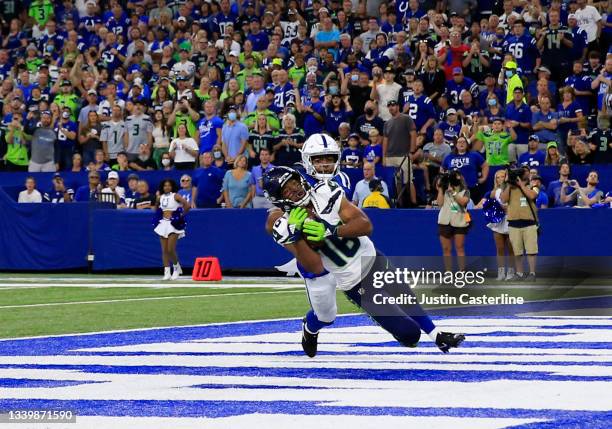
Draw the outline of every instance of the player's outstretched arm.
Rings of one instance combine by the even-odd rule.
[[[371,234],[373,229],[372,223],[366,214],[359,208],[353,204],[344,197],[341,203],[339,214],[343,224],[338,226],[335,233],[340,237],[350,238],[354,238],[362,236],[367,236]]]
[[[300,238],[292,242],[285,236],[286,225],[278,225],[283,222],[283,213],[281,209],[276,209],[269,212],[266,224],[266,231],[274,237],[277,244],[281,245],[296,257],[298,262],[308,271],[315,274],[320,274],[324,272],[324,268],[319,254],[312,249],[304,240]]]

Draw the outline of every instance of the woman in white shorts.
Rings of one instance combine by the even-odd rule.
[[[154,229],[155,233],[159,235],[162,251],[162,257],[164,265],[164,275],[163,280],[175,280],[183,273],[179,263],[176,249],[178,239],[185,237],[185,223],[184,216],[189,211],[190,205],[182,196],[177,193],[178,187],[176,183],[170,179],[165,179],[160,183],[156,206],[158,213],[158,220]],[[170,263],[174,265],[171,273]]]
[[[497,281],[508,280],[514,276],[514,253],[509,238],[508,221],[505,215],[506,208],[506,204],[503,204],[500,197],[503,190],[507,185],[506,180],[507,172],[504,168],[495,172],[494,182],[494,186],[490,193],[486,194],[476,208],[484,208],[486,217],[490,220],[495,220],[488,223],[487,227],[492,230],[495,244],[498,270]],[[495,212],[500,210],[495,210],[494,206],[503,208],[504,214]],[[488,199],[493,200],[499,204],[498,206],[492,201],[487,202]],[[506,252],[508,255],[508,263],[506,263]]]

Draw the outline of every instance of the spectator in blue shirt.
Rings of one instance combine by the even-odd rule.
[[[264,32],[261,31],[260,22],[257,17],[252,17],[250,24],[250,33],[247,37],[248,40],[250,40],[253,46],[253,50],[257,52],[265,51],[268,47],[269,41],[268,35]]]
[[[507,121],[507,126],[514,128],[517,136],[514,142],[509,145],[509,162],[516,162],[522,153],[527,151],[528,136],[532,127],[532,113],[530,108],[524,101],[524,92],[522,87],[516,87],[513,93],[513,100],[506,107],[506,112],[505,117]]]
[[[266,148],[262,148],[259,153],[260,164],[252,168],[250,179],[250,184],[255,187],[255,194],[252,201],[253,203],[253,208],[273,208],[272,204],[264,195],[262,187],[262,175],[274,167],[274,165],[270,163],[271,158],[271,154],[270,150]]]
[[[470,198],[475,202],[479,202],[482,194],[477,188],[479,184],[486,182],[489,170],[489,166],[480,153],[469,150],[469,143],[466,137],[462,136],[458,138],[453,152],[445,157],[442,163],[442,171],[459,170],[463,177],[470,191]]]
[[[361,166],[363,159],[363,152],[361,148],[359,148],[360,139],[358,133],[354,133],[349,136],[348,143],[348,147],[344,149],[341,154],[341,165],[346,168],[358,168]]]
[[[332,19],[328,16],[327,16],[321,20],[321,29],[317,33],[315,37],[315,48],[319,49],[324,48],[328,49],[329,52],[332,53],[334,57],[337,55],[337,50],[340,39],[340,34],[338,30],[334,29]]]
[[[204,115],[197,124],[197,132],[200,154],[207,152],[211,152],[214,146],[221,143],[221,135],[224,124],[223,120],[216,113],[216,106],[214,102],[209,100],[204,103]]]
[[[200,168],[194,170],[192,178],[192,188],[191,203],[192,207],[203,208],[217,208],[219,204],[225,171],[213,166],[213,156],[211,152],[206,152],[200,155]]]
[[[376,128],[369,130],[369,139],[370,143],[364,148],[364,159],[369,162],[377,165],[381,163],[383,155],[380,134]]]
[[[539,209],[548,208],[549,203],[549,199],[547,194],[542,184],[542,178],[538,175],[531,177],[530,182],[530,187],[533,189],[538,189],[538,195],[535,201],[536,207]]]
[[[180,188],[178,194],[182,196],[187,202],[191,204],[192,198],[192,188],[193,190],[192,181],[192,177],[187,174],[183,174],[180,179]]]
[[[75,202],[83,202],[94,201],[98,200],[99,194],[102,189],[100,181],[100,174],[96,171],[91,171],[88,175],[88,184],[78,188],[75,194]]]
[[[325,109],[322,101],[320,98],[320,89],[317,85],[310,89],[310,100],[306,100],[303,104],[300,97],[296,97],[296,106],[299,112],[303,114],[303,127],[305,135],[309,136],[310,135],[323,132],[323,128],[325,121]]]
[[[540,140],[538,136],[534,134],[529,137],[528,146],[528,151],[524,153],[519,157],[518,162],[519,165],[526,166],[530,168],[534,167],[536,168],[544,165],[546,156],[543,150],[539,150]]]
[[[532,118],[532,126],[535,133],[541,140],[546,142],[551,141],[559,141],[559,136],[557,131],[558,125],[558,117],[557,113],[551,110],[551,98],[545,95],[540,97],[539,102],[540,110],[533,113]]]
[[[564,184],[568,183],[570,176],[570,166],[568,162],[564,162],[559,165],[559,179],[554,181],[550,182],[547,189],[547,193],[549,198],[549,204],[553,207],[561,207],[566,205],[562,200],[565,191]]]
[[[246,150],[249,136],[249,132],[247,126],[239,120],[237,115],[238,107],[232,104],[229,108],[226,121],[222,128],[222,149],[225,160],[229,165],[233,164],[236,157],[246,153]]]

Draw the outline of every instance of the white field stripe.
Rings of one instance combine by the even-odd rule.
[[[0,306],[0,309],[26,308],[35,307],[62,306],[67,305],[101,304],[108,303],[143,301],[165,300],[178,299],[206,298],[211,297],[241,296],[250,295],[270,294],[293,293],[304,293],[300,288],[299,290],[275,291],[246,292],[238,293],[214,294],[186,295],[155,297],[133,298],[120,299],[102,300],[67,302],[45,303],[33,304]]]
[[[75,423],[70,423],[65,426],[55,423],[48,427],[79,429],[103,428],[126,429],[190,429],[197,428],[216,429],[239,428],[262,429],[290,427],[294,429],[331,429],[359,427],[361,429],[378,429],[382,427],[390,429],[420,428],[437,429],[446,429],[450,427],[458,429],[499,429],[517,425],[541,422],[546,420],[531,418],[497,418],[475,417],[419,416],[385,416],[316,415],[264,414],[249,414],[245,415],[212,418],[176,417],[125,417],[87,416],[77,415]],[[2,429],[27,429],[23,423],[14,424],[4,423]],[[30,427],[39,427],[42,425],[38,424]]]
[[[58,287],[69,288],[146,288],[165,289],[188,288],[204,288],[227,289],[243,288],[246,289],[254,288],[283,289],[291,289],[302,286],[304,283],[288,283],[284,284],[276,283],[254,283],[250,284],[228,283],[223,284],[219,283],[195,282],[191,281],[183,283],[181,282],[165,282],[157,281],[157,283],[66,283],[62,282],[54,283],[4,283],[0,283],[0,290],[17,289],[42,288]]]

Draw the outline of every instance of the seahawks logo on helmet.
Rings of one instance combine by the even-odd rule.
[[[311,187],[297,171],[288,167],[281,166],[275,167],[264,173],[262,180],[262,187],[265,197],[274,205],[287,212],[296,207],[305,207],[310,201],[310,195]],[[305,191],[304,197],[298,201],[294,201],[283,198],[282,192],[283,188],[291,179],[298,180]]]
[[[310,136],[303,145],[301,149],[302,159],[302,163],[306,171],[306,173],[320,180],[330,180],[338,174],[341,155],[341,150],[338,144],[333,138],[328,135],[319,133]],[[313,158],[322,155],[330,155],[335,156],[335,162],[333,166],[333,171],[329,173],[321,173],[317,172],[312,161]]]

